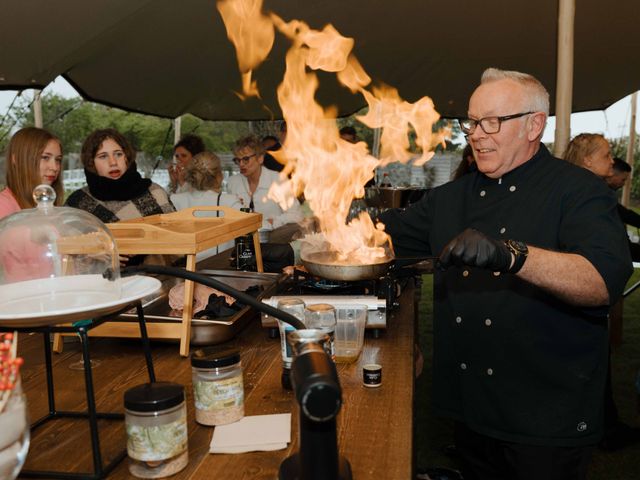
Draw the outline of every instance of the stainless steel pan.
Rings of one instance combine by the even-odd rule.
[[[303,264],[310,274],[329,280],[344,281],[351,281],[377,279],[385,275],[391,269],[396,268],[402,268],[401,264],[424,272],[428,271],[432,271],[437,261],[437,257],[404,258],[396,259],[387,259],[377,263],[367,264],[360,264],[346,265],[336,262],[335,255],[328,252],[316,252],[318,253],[308,254],[301,259]]]

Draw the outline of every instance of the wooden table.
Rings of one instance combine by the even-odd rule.
[[[412,478],[414,355],[414,332],[416,304],[413,288],[406,288],[400,299],[401,306],[388,320],[388,328],[380,338],[374,339],[367,335],[363,352],[356,363],[338,366],[344,404],[338,418],[338,439],[340,451],[351,463],[354,479],[372,479],[379,478],[401,480]],[[229,455],[211,454],[207,452],[214,428],[201,426],[195,423],[189,359],[178,357],[171,345],[156,343],[152,346],[157,379],[184,384],[187,389],[190,462],[186,469],[171,478],[177,479],[275,479],[282,460],[298,450],[297,413],[292,392],[284,391],[280,384],[281,364],[279,340],[269,339],[257,319],[235,339],[241,348],[244,371],[246,415],[293,412],[292,442],[286,450]],[[93,370],[98,408],[103,411],[121,411],[124,390],[146,381],[144,362],[140,359],[138,343],[124,339],[97,339],[92,339],[92,357],[102,363]],[[44,464],[57,469],[74,470],[89,469],[91,455],[86,446],[86,433],[82,424],[45,426],[36,431],[27,462],[27,468],[38,468]],[[41,342],[39,338],[28,337],[21,340],[19,353],[25,357],[23,380],[32,419],[40,416],[46,407],[46,396],[42,388]],[[63,354],[54,356],[54,373],[61,386],[57,391],[59,408],[79,408],[85,403],[79,391],[83,373],[68,369],[68,364],[78,359],[78,346],[69,346]],[[103,422],[100,433],[104,458],[109,460],[111,452],[117,452],[126,441],[122,422]],[[370,389],[362,386],[362,365],[371,362],[381,363],[383,370],[383,383],[380,388]],[[113,479],[130,479],[125,459],[108,478]]]

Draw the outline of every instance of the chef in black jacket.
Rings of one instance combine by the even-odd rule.
[[[470,100],[467,119],[461,120],[461,127],[473,149],[477,170],[431,191],[417,203],[404,210],[390,210],[380,217],[392,239],[396,256],[440,255],[441,269],[434,274],[434,302],[433,403],[437,413],[456,420],[455,437],[465,479],[584,479],[593,449],[603,434],[603,395],[607,366],[607,311],[610,299],[618,299],[632,270],[624,229],[615,212],[617,202],[611,190],[593,174],[553,157],[540,141],[549,111],[549,97],[545,88],[531,75],[488,68]]]

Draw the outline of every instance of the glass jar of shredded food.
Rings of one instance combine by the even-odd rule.
[[[166,382],[155,382],[137,386],[126,391],[124,396],[125,408],[125,421],[127,437],[127,452],[130,460],[128,469],[132,475],[139,478],[161,478],[170,476],[184,469],[188,463],[188,448],[187,419],[184,386]]]
[[[235,422],[244,417],[244,397],[243,374],[239,349],[231,347],[209,347],[194,351],[191,356],[192,378],[196,413],[195,417],[197,422],[204,425],[221,425]]]

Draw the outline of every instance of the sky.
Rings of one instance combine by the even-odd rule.
[[[626,96],[605,110],[572,114],[571,121],[571,137],[581,133],[600,133],[609,138],[617,138],[629,135],[630,110],[631,112],[630,96]],[[54,92],[65,97],[71,97],[78,96],[77,92],[61,77],[59,77],[46,88],[43,93]],[[6,111],[15,96],[16,91],[0,91],[0,118],[4,117]],[[552,142],[555,134],[555,117],[550,117],[542,140],[547,143]],[[33,94],[31,90],[27,90],[22,94],[31,97]],[[638,122],[636,122],[636,132],[638,128]]]

